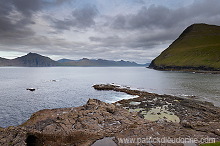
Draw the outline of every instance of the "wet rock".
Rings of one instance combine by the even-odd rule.
[[[31,88],[27,88],[26,90],[32,91],[32,92],[36,90],[37,89]]]
[[[30,119],[21,125],[16,127],[0,128],[0,145],[52,145],[56,146],[61,145],[77,145],[81,146],[90,145],[105,137],[115,137],[114,140],[117,145],[126,145],[119,140],[123,138],[169,137],[176,138],[181,137],[185,138],[189,137],[194,138],[202,138],[207,137],[216,138],[216,141],[220,141],[220,109],[209,103],[189,99],[185,99],[173,96],[165,95],[159,95],[136,90],[132,90],[126,87],[115,85],[98,85],[94,86],[99,90],[113,90],[119,92],[124,92],[133,95],[138,95],[137,98],[119,101],[113,104],[106,103],[96,99],[89,99],[85,105],[79,107],[71,108],[48,109],[39,111],[33,114]],[[149,114],[160,117],[155,121],[149,120]],[[179,123],[168,119],[174,115],[179,118]],[[182,144],[174,144],[177,145],[184,145]]]

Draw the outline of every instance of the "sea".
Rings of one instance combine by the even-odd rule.
[[[220,106],[220,74],[207,74],[188,72],[164,71],[159,71],[142,67],[0,67],[0,127],[16,126],[21,124],[30,118],[31,115],[35,112],[43,109],[47,109],[71,107],[75,107],[83,105],[91,98],[98,99],[105,102],[112,103],[119,100],[133,98],[135,97],[127,94],[113,91],[96,91],[92,86],[95,84],[103,84],[112,83],[124,86],[128,86],[132,89],[136,89],[159,94],[165,94],[179,96],[185,98],[190,98],[192,97],[200,100],[212,102],[215,106]],[[28,90],[28,88],[32,88],[36,89],[34,92]]]

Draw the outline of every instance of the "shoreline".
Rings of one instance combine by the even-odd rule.
[[[152,69],[160,71],[171,71],[184,72],[197,73],[212,74],[220,74],[220,69],[216,70],[212,68],[196,67],[181,67],[175,66],[177,67],[169,66],[161,66],[163,67],[153,66],[152,65],[145,68]]]
[[[91,145],[97,141],[110,137],[112,138],[112,142],[118,145],[125,145],[119,142],[121,138],[134,138],[155,137],[164,138],[162,137],[183,138],[187,138],[187,137],[200,139],[204,137],[214,138],[216,141],[220,141],[220,108],[215,106],[209,102],[199,101],[193,99],[189,99],[168,95],[160,95],[137,90],[133,90],[128,87],[124,87],[112,84],[99,84],[92,87],[97,90],[110,90],[118,92],[123,92],[132,95],[137,95],[138,97],[130,99],[126,99],[118,101],[112,104],[106,103],[96,99],[89,99],[85,105],[78,107],[41,110],[35,113],[24,124],[17,126],[12,126],[5,128],[0,128],[0,145],[23,145],[27,144],[44,145]],[[183,145],[182,143],[172,144],[175,145]],[[201,142],[195,143],[200,144]]]
[[[120,104],[124,107],[134,108],[138,107],[139,108],[146,108],[149,110],[152,108],[159,106],[161,107],[163,106],[167,106],[167,108],[165,109],[172,110],[176,109],[175,113],[183,120],[189,118],[184,116],[187,113],[181,113],[185,110],[180,110],[181,108],[186,110],[187,107],[193,108],[199,110],[199,109],[204,110],[205,107],[210,110],[213,108],[220,109],[220,107],[214,106],[213,103],[206,101],[202,101],[192,98],[187,98],[179,97],[171,95],[162,95],[154,93],[150,93],[145,91],[135,90],[131,90],[130,88],[112,84],[101,84],[97,85],[92,86],[97,90],[102,90],[107,91],[109,90],[119,92],[123,92],[131,95],[135,95],[138,96],[137,98],[125,99],[118,101],[112,104]],[[128,102],[134,102],[133,105],[129,106]],[[192,111],[190,112],[194,112],[196,111]],[[220,121],[220,116],[219,119]]]

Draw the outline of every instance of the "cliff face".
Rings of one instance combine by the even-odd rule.
[[[1,58],[0,56],[0,66],[8,66],[10,64],[10,60],[9,59]]]
[[[16,66],[20,66],[35,67],[53,66],[56,66],[57,62],[56,64],[56,61],[53,60],[48,57],[42,56],[38,54],[34,53],[28,53],[27,55],[13,59],[14,60],[11,60],[12,65]]]
[[[39,67],[56,66],[57,64],[57,62],[53,60],[48,57],[43,56],[35,53],[28,53],[27,55],[19,57],[14,59],[10,59],[0,58],[0,66],[16,66],[33,67]]]
[[[156,58],[152,61],[149,67],[151,68],[165,70],[170,70],[175,69],[179,70],[186,69],[199,70],[203,70],[220,71],[220,26],[211,25],[203,24],[193,24],[184,30],[182,34],[164,51]]]

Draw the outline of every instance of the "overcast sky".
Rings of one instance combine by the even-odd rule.
[[[55,60],[63,58],[75,59],[88,58],[98,59],[97,58],[117,60],[124,60],[135,61],[139,63],[144,63],[149,62],[157,56],[171,44],[180,34],[186,27],[194,23],[203,23],[220,25],[220,0],[0,0],[0,57],[13,58],[33,52],[48,56]]]

